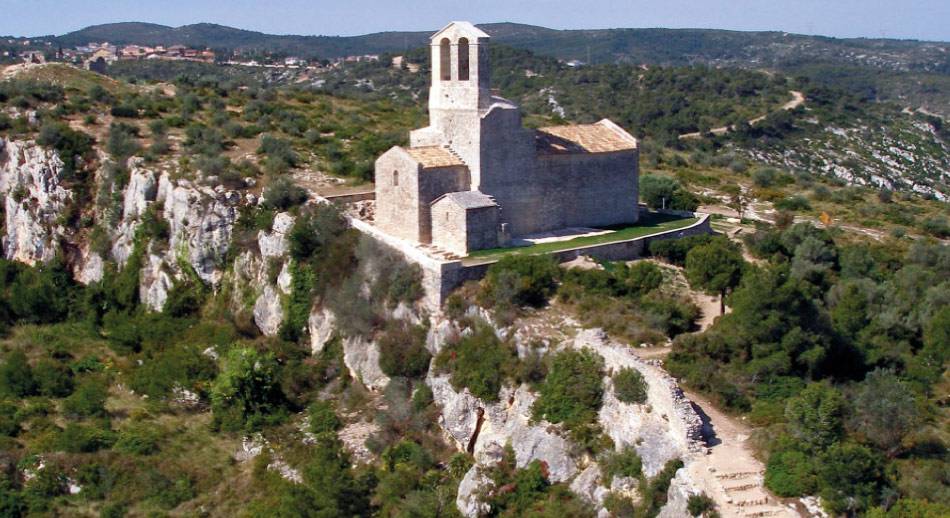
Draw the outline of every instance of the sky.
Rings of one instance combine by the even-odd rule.
[[[0,35],[29,36],[65,33],[95,24],[125,21],[141,21],[176,26],[200,22],[208,22],[274,34],[329,35],[355,35],[382,31],[435,30],[452,20],[465,20],[480,23],[509,21],[562,29],[635,27],[704,28],[743,30],[772,30],[839,37],[877,37],[950,41],[950,0],[653,0],[294,0],[0,0]]]

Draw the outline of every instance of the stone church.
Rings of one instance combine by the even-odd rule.
[[[429,97],[430,126],[410,132],[410,147],[393,147],[378,158],[375,164],[376,227],[393,236],[462,256],[473,250],[503,246],[512,238],[572,227],[600,227],[637,222],[638,214],[638,140],[608,119],[592,124],[556,126],[537,129],[523,128],[519,106],[492,93],[490,87],[489,36],[469,22],[453,22],[431,37],[431,87]]]

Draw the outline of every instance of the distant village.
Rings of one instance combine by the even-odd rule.
[[[125,45],[117,45],[107,42],[91,43],[71,48],[56,47],[53,41],[37,39],[9,38],[4,41],[0,55],[4,61],[32,63],[38,64],[50,61],[67,62],[100,73],[104,73],[109,64],[119,61],[150,60],[186,61],[239,66],[298,69],[318,69],[337,66],[344,63],[378,61],[381,56],[373,54],[345,56],[329,60],[308,59],[303,57],[263,54],[252,54],[237,50],[224,57],[209,48],[194,48],[183,45],[151,46],[131,44]],[[402,65],[394,62],[396,66]]]

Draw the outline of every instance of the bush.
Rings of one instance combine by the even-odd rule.
[[[342,423],[337,416],[333,405],[328,401],[316,401],[309,406],[308,410],[308,414],[310,421],[310,431],[315,434],[334,433],[342,427]]]
[[[428,369],[431,356],[425,346],[427,331],[426,326],[415,326],[400,320],[391,322],[378,341],[380,352],[380,368],[388,375],[392,377],[403,377],[412,378],[424,376]]]
[[[789,400],[786,407],[786,415],[790,431],[795,438],[799,440],[804,447],[814,451],[823,450],[840,439],[843,433],[843,419],[844,401],[840,394],[833,388],[825,384],[813,383],[804,389],[799,396]]]
[[[813,493],[817,488],[814,460],[812,456],[795,449],[788,449],[772,452],[768,459],[764,481],[766,486],[778,495],[784,497],[794,497]]]
[[[38,362],[32,371],[38,387],[39,393],[48,397],[65,397],[71,394],[73,389],[73,375],[71,370],[61,363],[46,359]]]
[[[8,354],[0,368],[0,389],[5,393],[20,398],[29,396],[35,394],[37,390],[37,383],[33,375],[33,371],[28,362],[25,354],[20,350],[16,350]]]
[[[801,196],[797,196],[786,197],[774,203],[775,209],[786,211],[801,211],[810,210],[811,207],[807,199]]]
[[[838,514],[863,512],[877,504],[886,486],[884,476],[884,463],[881,457],[867,448],[856,444],[845,443],[832,446],[818,461],[817,472],[820,489],[819,494],[824,501],[826,508],[833,513]]]
[[[925,232],[938,238],[944,239],[950,237],[950,226],[946,217],[940,216],[934,216],[923,221],[920,228]]]
[[[641,373],[637,370],[633,368],[628,367],[622,369],[613,376],[614,390],[616,397],[621,401],[625,403],[631,403],[642,404],[647,401],[647,385]]]
[[[102,417],[106,416],[105,402],[108,396],[108,387],[106,382],[102,378],[94,377],[83,381],[70,396],[63,401],[63,412],[68,416],[73,418],[82,417]]]
[[[86,157],[92,154],[94,141],[91,137],[82,132],[71,129],[68,125],[58,122],[46,122],[41,127],[36,141],[40,145],[55,149],[64,164],[64,171],[68,177],[77,172],[77,157]]]
[[[692,248],[706,244],[713,240],[715,236],[705,235],[699,235],[697,236],[691,236],[679,239],[671,239],[654,241],[650,241],[648,247],[649,251],[652,256],[658,257],[672,264],[684,267],[687,254]]]
[[[688,191],[675,179],[663,176],[651,175],[644,175],[640,177],[639,189],[640,199],[652,209],[665,209],[693,211],[698,207],[699,201],[697,197]]]
[[[554,260],[548,256],[506,256],[489,268],[483,284],[482,297],[488,306],[498,306],[503,308],[511,305],[541,307],[555,292],[560,271]]]
[[[90,453],[109,448],[115,441],[115,434],[107,428],[101,428],[94,426],[81,425],[76,423],[68,423],[58,438],[58,446],[60,450],[70,453]]]
[[[156,453],[159,449],[159,443],[163,432],[154,425],[142,423],[136,423],[125,428],[119,432],[118,438],[114,446],[117,451],[135,455],[150,455]]]
[[[141,147],[137,140],[138,134],[138,128],[125,123],[111,123],[106,148],[116,161],[124,163],[126,159],[140,151]]]
[[[687,510],[690,515],[695,517],[700,516],[715,510],[715,504],[714,500],[704,493],[697,495],[690,495],[687,501]]]
[[[268,173],[277,174],[285,172],[289,169],[297,165],[299,161],[298,155],[294,152],[290,141],[269,135],[264,135],[261,140],[261,144],[256,153],[265,155],[265,168]]]
[[[554,356],[549,372],[539,390],[539,396],[532,408],[533,418],[538,419],[545,419],[553,423],[564,423],[568,429],[578,428],[593,422],[601,406],[603,393],[603,359],[593,351],[587,348],[580,350],[567,350],[560,352]]]
[[[634,447],[627,446],[619,452],[611,452],[607,454],[600,460],[601,474],[603,478],[603,482],[606,487],[610,487],[614,477],[639,478],[642,473],[642,460]]]
[[[308,200],[309,196],[306,190],[296,185],[288,178],[282,177],[273,181],[265,190],[263,194],[264,206],[268,208],[283,211],[302,204]]]
[[[451,373],[450,382],[457,391],[467,387],[477,397],[487,401],[493,402],[498,400],[498,393],[504,381],[509,375],[508,371],[517,361],[517,356],[513,348],[499,339],[490,325],[483,323],[476,326],[473,333],[464,337],[456,344],[449,345],[442,350],[436,360],[436,366],[442,370],[447,370]]]
[[[18,414],[18,408],[15,403],[8,401],[0,400],[0,437],[14,437],[20,432],[20,417]]]
[[[267,424],[271,424],[282,421],[286,416],[285,397],[280,389],[278,375],[278,366],[272,354],[259,352],[249,347],[234,347],[228,352],[223,361],[220,373],[212,385],[211,396],[214,425],[226,431],[256,430]]]

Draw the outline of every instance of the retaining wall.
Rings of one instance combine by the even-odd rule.
[[[460,260],[445,260],[434,257],[414,244],[387,234],[367,222],[354,218],[349,218],[351,225],[356,229],[372,237],[400,253],[409,261],[419,265],[423,272],[423,283],[426,295],[424,301],[430,309],[437,311],[454,289],[467,281],[481,279],[496,260],[466,265]],[[696,223],[684,228],[666,231],[622,241],[578,247],[550,253],[559,262],[566,262],[581,256],[589,256],[599,260],[617,261],[637,259],[644,255],[650,242],[659,240],[676,239],[689,236],[714,233],[710,226],[710,218],[708,214],[689,214],[700,219]]]

